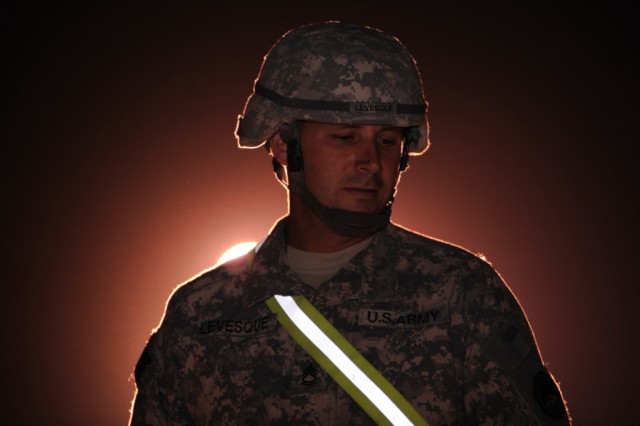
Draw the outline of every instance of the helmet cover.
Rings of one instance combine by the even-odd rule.
[[[429,147],[428,126],[425,101],[419,72],[414,59],[398,39],[370,27],[331,22],[301,26],[288,32],[276,42],[265,57],[252,93],[246,102],[243,114],[239,116],[235,135],[241,148],[254,148],[262,145],[285,124],[300,120],[339,124],[375,124],[415,129],[408,151],[414,155],[422,154]]]

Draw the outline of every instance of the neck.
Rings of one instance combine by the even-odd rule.
[[[317,216],[298,195],[294,193],[290,193],[290,213],[286,233],[287,243],[297,249],[312,252],[322,252],[326,253],[335,252],[347,248],[365,240],[371,235],[354,237],[342,235],[334,231]]]

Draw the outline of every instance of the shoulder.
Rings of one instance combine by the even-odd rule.
[[[419,276],[427,283],[437,283],[440,288],[445,287],[450,289],[451,303],[474,303],[482,299],[496,299],[512,307],[517,304],[507,284],[491,263],[481,254],[476,254],[460,246],[440,240],[429,237],[394,224],[385,230],[386,238],[396,257],[396,267],[413,276]]]
[[[163,322],[179,323],[190,322],[190,318],[198,318],[204,315],[218,313],[224,310],[224,306],[230,307],[241,303],[243,292],[243,283],[250,260],[250,255],[245,255],[226,263],[201,272],[190,278],[177,286],[168,299]]]
[[[385,231],[385,236],[387,243],[393,245],[399,259],[404,259],[413,263],[429,264],[433,268],[439,265],[446,268],[455,267],[459,267],[468,268],[472,270],[478,270],[490,265],[482,255],[475,254],[460,246],[441,240],[426,236],[422,234],[395,224],[391,224]]]
[[[210,316],[230,315],[240,311],[249,301],[260,297],[264,286],[263,280],[255,278],[266,274],[281,264],[280,260],[283,248],[285,219],[281,219],[274,226],[267,237],[259,243],[256,248],[241,256],[202,272],[187,280],[175,288],[169,299],[165,311],[165,322],[171,321],[178,323]]]

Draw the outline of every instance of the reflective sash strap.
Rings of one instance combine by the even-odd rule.
[[[428,426],[428,424],[411,405],[380,372],[376,370],[304,296],[286,296],[276,295],[266,300],[267,307],[277,316],[278,321],[301,347],[345,390],[378,425],[419,425]]]

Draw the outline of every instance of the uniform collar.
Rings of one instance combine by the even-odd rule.
[[[285,230],[289,217],[284,217],[274,225],[268,236],[253,255],[248,258],[248,267],[246,281],[247,286],[243,303],[246,308],[263,301],[276,294],[283,294],[290,295],[297,290],[299,293],[299,287],[303,285],[299,278],[289,268],[286,261],[286,249]]]
[[[382,282],[378,279],[380,268],[384,269],[393,268],[392,258],[394,244],[390,242],[388,237],[393,226],[389,225],[376,233],[370,245],[348,262],[329,283],[324,283],[316,289],[303,283],[299,277],[290,269],[286,259],[286,247],[285,230],[289,217],[284,217],[275,224],[267,237],[254,254],[247,257],[247,265],[243,306],[249,307],[261,302],[276,294],[291,295],[303,294],[311,300],[327,291],[328,284],[332,291],[338,291],[342,299],[359,299],[371,291],[370,285],[387,287],[393,292],[398,283]]]

